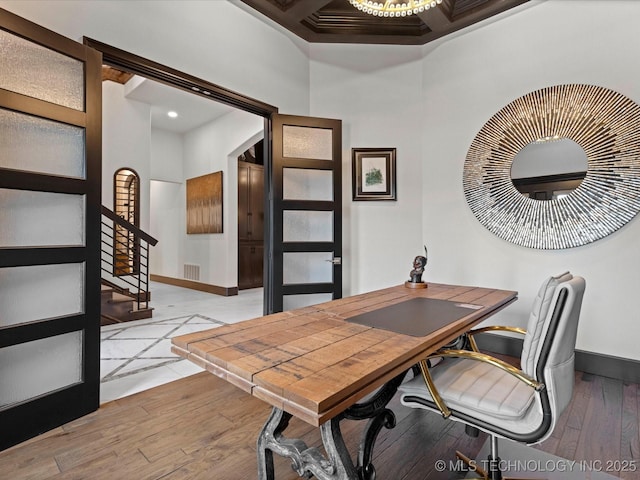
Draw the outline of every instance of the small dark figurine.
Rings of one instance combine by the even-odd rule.
[[[426,257],[422,256],[416,256],[413,262],[413,270],[410,271],[410,282],[415,283],[422,283],[422,275],[427,261]]]
[[[426,286],[422,280],[422,276],[423,272],[428,260],[428,253],[425,245],[425,256],[416,256],[413,262],[413,268],[410,272],[410,280],[404,284],[410,287]]]

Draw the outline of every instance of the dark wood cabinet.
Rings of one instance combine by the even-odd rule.
[[[263,287],[263,263],[264,247],[263,243],[264,205],[264,167],[260,165],[239,161],[238,166],[238,288],[243,289]]]
[[[263,286],[263,262],[264,250],[263,245],[250,245],[241,243],[238,248],[238,289],[256,288]]]

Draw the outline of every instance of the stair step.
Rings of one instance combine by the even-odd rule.
[[[101,325],[109,325],[136,320],[152,318],[152,314],[153,308],[138,308],[136,296],[126,295],[130,291],[119,292],[121,289],[114,287],[107,282],[107,284],[101,284]],[[143,292],[139,295],[142,299],[150,297],[150,292]]]
[[[138,293],[131,293],[130,288],[118,287],[114,286],[107,281],[103,280],[104,283],[101,284],[101,291],[103,298],[111,292],[115,292],[129,297],[135,300],[139,299],[142,302],[151,300],[151,291],[141,291]]]
[[[143,319],[152,318],[152,314],[153,308],[140,308],[142,309],[138,309],[130,311],[126,318],[128,319],[124,321],[138,320]]]
[[[101,321],[100,326],[111,325],[121,323],[124,321],[120,319],[112,316],[101,313]]]
[[[109,301],[112,297],[113,291],[113,289],[107,286],[103,285],[101,285],[101,302],[105,302]]]
[[[110,303],[120,303],[129,302],[133,303],[134,299],[131,297],[121,294],[117,292],[113,292],[112,294],[112,298],[107,302]]]

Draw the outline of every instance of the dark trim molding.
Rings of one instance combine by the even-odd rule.
[[[62,246],[56,247],[28,247],[18,248],[0,247],[0,268],[26,266],[57,264],[74,263],[80,263],[85,261],[87,257],[87,247],[79,246],[72,246],[68,247]]]
[[[223,296],[233,296],[238,294],[238,287],[223,287],[196,281],[165,276],[153,274],[150,274],[150,280],[162,283],[181,287],[205,292]]]
[[[76,178],[63,177],[40,173],[0,168],[0,188],[8,188],[18,190],[25,190],[41,192],[61,193],[68,194],[76,194],[81,195],[86,193],[86,184],[87,180]]]
[[[4,348],[9,346],[38,340],[68,333],[78,331],[82,331],[87,322],[84,313],[62,317],[53,318],[29,323],[24,323],[0,328],[0,348]]]
[[[636,383],[640,383],[640,361],[591,352],[576,350],[575,369],[586,373],[598,375],[616,379],[626,382]],[[475,336],[478,347],[482,350],[517,357],[519,358],[522,350],[523,341],[521,338],[517,338],[488,333],[482,333]]]
[[[86,127],[86,121],[85,112],[66,107],[3,89],[1,94],[2,98],[1,102],[3,107],[9,109],[14,110],[20,114],[41,117],[45,120],[63,123],[82,128]]]
[[[178,70],[87,37],[83,37],[84,44],[101,52],[103,57],[103,63],[114,67],[152,79],[159,82],[208,99],[217,101],[236,108],[267,118],[278,112],[278,108],[260,101],[233,91]]]

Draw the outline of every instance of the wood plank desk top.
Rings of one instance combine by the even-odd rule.
[[[172,351],[270,404],[288,412],[314,426],[319,426],[436,350],[516,299],[517,292],[484,288],[430,283],[426,289],[409,289],[401,285],[290,311],[275,314],[173,338]],[[464,317],[424,337],[409,336],[345,321],[351,317],[417,297],[442,299],[481,306]]]

